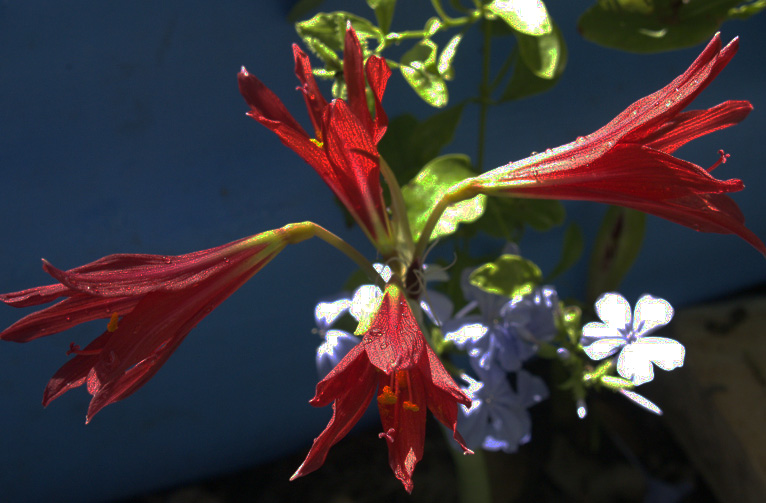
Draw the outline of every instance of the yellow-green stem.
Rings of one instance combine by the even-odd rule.
[[[406,248],[407,253],[411,252],[414,247],[411,230],[407,216],[407,212],[401,189],[396,178],[391,169],[383,157],[380,157],[380,171],[385,181],[388,186],[391,199],[391,207],[394,226],[395,224],[395,238],[398,245],[403,243]],[[400,257],[408,260],[412,257]],[[401,255],[401,247],[397,246]]]
[[[307,221],[305,222],[289,224],[282,228],[289,234],[288,240],[291,244],[300,242],[313,237],[317,237],[336,248],[347,256],[353,261],[376,283],[380,276],[369,261],[358,251],[335,234],[312,222]]]

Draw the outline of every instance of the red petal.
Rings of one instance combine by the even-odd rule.
[[[743,120],[753,108],[748,101],[727,101],[707,110],[696,110],[681,113],[667,121],[642,140],[645,145],[667,153],[672,153],[685,144],[699,137],[737,124]]]
[[[368,135],[372,137],[374,132],[373,125],[369,110],[367,106],[365,76],[363,69],[363,56],[362,49],[357,37],[356,33],[349,22],[347,27],[344,44],[344,58],[343,65],[344,77],[347,88],[348,103],[349,107]]]
[[[303,93],[307,108],[313,124],[315,132],[315,136],[320,142],[324,141],[321,131],[323,112],[327,104],[318,87],[313,75],[311,65],[308,56],[295,44],[293,44],[293,51],[295,63],[295,73],[302,85],[298,89]]]
[[[413,486],[412,477],[416,464],[422,459],[425,438],[426,418],[426,392],[422,378],[417,369],[409,370],[411,387],[402,391],[395,404],[387,405],[379,402],[378,406],[384,433],[393,430],[390,438],[386,438],[389,454],[389,464],[396,477],[401,481],[406,491],[411,493]],[[402,404],[406,399],[419,407],[417,411],[405,409]],[[379,374],[379,390],[388,383],[389,377],[384,374]]]
[[[52,401],[71,389],[78,387],[84,384],[93,366],[100,356],[97,354],[78,354],[67,362],[56,372],[47,385],[45,390],[42,405],[46,406]],[[89,352],[102,350],[113,333],[107,331],[90,343],[83,351]]]
[[[368,81],[373,94],[375,105],[375,116],[373,138],[376,145],[383,136],[387,128],[388,120],[384,109],[381,103],[388,79],[391,75],[391,71],[384,59],[376,56],[370,56],[367,61],[365,68]]]
[[[140,299],[131,297],[121,298],[104,298],[78,293],[51,306],[26,316],[10,326],[0,334],[0,340],[19,342],[27,342],[37,338],[61,332],[82,323],[98,319],[109,318],[114,311],[122,315],[131,311]]]
[[[401,290],[391,283],[386,289],[382,301],[362,342],[371,364],[387,374],[397,370],[405,370],[415,368],[427,345]]]
[[[357,370],[345,383],[345,389],[341,390],[342,394],[337,396],[333,405],[333,415],[327,426],[315,440],[305,460],[293,475],[290,480],[303,476],[316,470],[323,464],[330,448],[348,433],[364,413],[376,390],[375,379],[376,370],[366,362],[366,358],[360,352],[361,357],[353,359],[353,365]]]

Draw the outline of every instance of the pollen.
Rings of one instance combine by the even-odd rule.
[[[386,405],[393,405],[397,400],[397,396],[393,391],[390,386],[384,386],[381,394],[377,397],[378,403]]]
[[[313,138],[311,138],[310,141],[320,148],[323,148],[323,142],[317,139]]]
[[[118,327],[118,323],[119,315],[118,313],[112,313],[110,320],[107,327],[107,331],[110,332],[114,332],[116,331]]]
[[[414,412],[418,412],[419,411],[419,407],[414,403],[409,401],[404,401],[402,405],[404,409],[410,411]]]

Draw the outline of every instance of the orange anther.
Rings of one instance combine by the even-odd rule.
[[[409,401],[404,401],[402,405],[405,410],[408,410],[413,412],[417,412],[419,411],[419,407],[415,404]]]
[[[118,313],[112,313],[110,320],[107,327],[107,331],[110,332],[114,332],[116,331],[118,327],[118,323],[119,315]]]
[[[386,405],[393,405],[397,400],[396,394],[392,390],[390,386],[384,386],[381,394],[377,397],[378,403]]]

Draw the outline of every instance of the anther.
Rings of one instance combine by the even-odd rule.
[[[114,332],[116,331],[118,327],[118,323],[119,315],[118,313],[112,313],[110,320],[107,327],[107,331],[110,332]]]
[[[390,386],[384,386],[381,394],[377,397],[378,403],[386,405],[392,405],[396,403],[397,399],[396,395]]]

